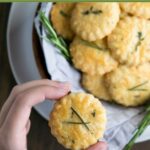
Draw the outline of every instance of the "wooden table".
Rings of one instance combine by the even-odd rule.
[[[0,108],[1,108],[7,97],[12,88],[16,83],[13,77],[8,60],[6,42],[6,30],[7,22],[10,6],[11,6],[10,3],[0,3]],[[64,150],[64,148],[60,145],[59,145],[55,139],[50,133],[50,131],[47,124],[47,121],[42,118],[35,110],[32,110],[31,117],[31,123],[32,121],[31,129],[28,136],[28,149],[31,150]],[[150,142],[143,142],[145,143],[141,143],[134,146],[133,150],[150,150]]]

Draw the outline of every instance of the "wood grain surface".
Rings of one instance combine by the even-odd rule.
[[[0,108],[1,108],[10,92],[12,88],[16,83],[13,77],[10,67],[7,54],[6,37],[6,33],[8,16],[11,4],[9,3],[0,3]],[[28,150],[65,150],[62,146],[58,144],[56,140],[50,133],[50,131],[47,124],[47,121],[42,118],[35,110],[32,110],[31,117],[30,116],[31,122],[31,129],[28,136]],[[136,144],[133,149],[134,150],[150,150],[150,142],[143,142],[145,143]]]

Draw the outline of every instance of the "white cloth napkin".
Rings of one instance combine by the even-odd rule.
[[[109,150],[121,150],[130,139],[131,138],[133,133],[136,129],[138,124],[142,118],[144,114],[142,113],[143,114],[139,113],[144,109],[142,107],[134,108],[126,108],[115,104],[111,104],[106,102],[102,102],[103,106],[106,108],[107,114],[108,123],[107,124],[107,128],[103,140],[107,141],[109,146]],[[80,82],[81,74],[72,66],[68,63],[64,57],[60,54],[58,49],[56,48],[51,44],[45,40],[40,37],[46,36],[45,35],[45,33],[43,29],[39,20],[38,14],[35,18],[35,26],[41,42],[41,46],[42,46],[45,59],[48,72],[50,75],[52,80],[65,81],[69,81],[72,85],[72,92],[83,91],[85,90],[81,87]],[[46,16],[49,16],[49,12],[51,9],[52,4],[51,2],[49,3],[42,3],[41,8],[41,10],[45,12]]]

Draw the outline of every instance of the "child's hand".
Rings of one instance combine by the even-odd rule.
[[[30,122],[29,118],[30,116],[32,106],[44,101],[46,99],[58,99],[63,96],[67,94],[70,90],[70,85],[67,83],[62,83],[48,80],[44,79],[46,80],[39,80],[30,82],[14,87],[11,93],[3,107],[0,113],[0,149],[3,150],[27,150],[27,135],[29,131],[30,127]],[[106,150],[106,144],[100,142],[88,149],[89,150]]]

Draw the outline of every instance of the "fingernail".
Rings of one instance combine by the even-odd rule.
[[[62,85],[58,87],[58,91],[59,90],[67,94],[68,94],[69,90],[70,92],[71,86],[70,84],[62,84]]]

